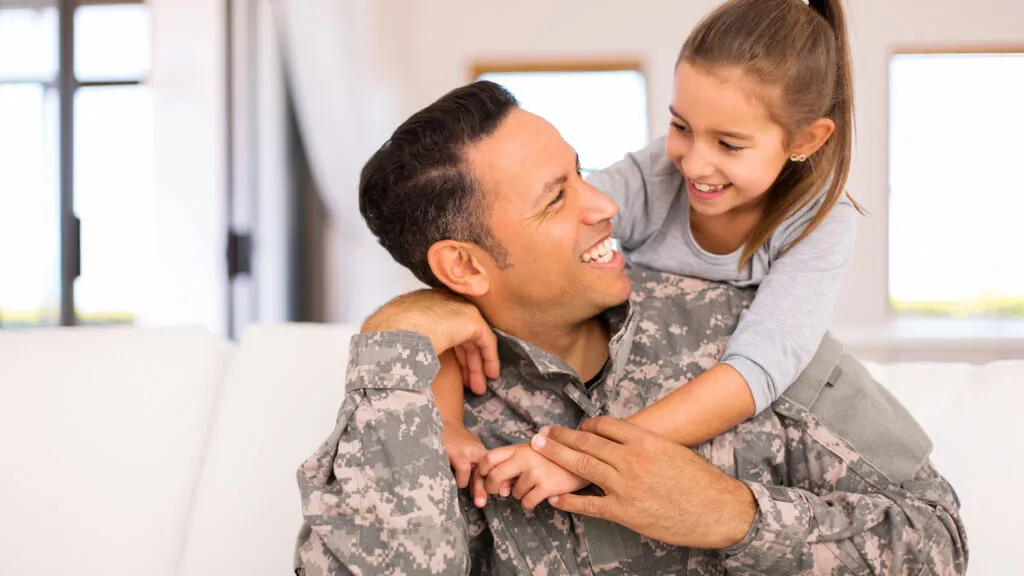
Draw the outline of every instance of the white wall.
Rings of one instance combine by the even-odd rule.
[[[387,54],[406,56],[407,91],[404,112],[407,116],[455,86],[469,81],[473,62],[630,58],[642,61],[647,75],[652,136],[663,134],[667,125],[673,65],[686,34],[706,12],[718,4],[717,0],[648,0],[628,4],[613,0],[523,0],[514,3],[453,0],[414,0],[382,22],[380,32],[394,37],[396,29],[408,31],[398,45],[377,47]],[[892,333],[887,296],[887,145],[888,57],[894,50],[1024,47],[1024,3],[1014,0],[930,0],[849,0],[848,7],[853,48],[858,136],[849,190],[872,214],[861,221],[856,253],[848,270],[833,324],[842,331],[857,331],[861,351],[869,356],[888,346],[887,340]],[[1024,354],[1024,339],[998,345]],[[926,357],[909,351],[899,358]],[[1024,332],[1012,330],[1013,338],[1024,336]],[[936,159],[937,166],[950,159]]]
[[[153,28],[153,74],[151,80],[154,102],[154,171],[156,180],[152,231],[154,242],[153,271],[140,314],[142,323],[148,325],[199,324],[221,334],[225,330],[226,308],[226,263],[225,259],[226,201],[225,197],[224,10],[222,3],[205,0],[151,0]]]

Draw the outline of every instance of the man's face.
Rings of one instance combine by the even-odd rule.
[[[489,266],[490,291],[501,303],[543,319],[545,324],[553,321],[580,322],[625,301],[630,294],[630,282],[624,271],[624,257],[607,246],[612,233],[611,219],[618,212],[615,203],[585,182],[580,176],[577,155],[551,124],[538,116],[515,108],[491,136],[472,146],[466,153],[472,172],[489,206],[489,223],[494,235],[508,253],[508,266],[503,269]]]

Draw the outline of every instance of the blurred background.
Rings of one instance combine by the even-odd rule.
[[[375,243],[358,213],[356,188],[361,165],[404,118],[456,86],[484,76],[508,86],[529,109],[549,118],[579,152],[585,170],[600,169],[666,132],[673,68],[680,45],[698,19],[718,4],[713,0],[522,0],[518,2],[440,0],[0,0],[0,330],[89,324],[198,325],[234,338],[249,324],[297,321],[358,323],[384,301],[419,284]],[[860,355],[877,360],[948,360],[978,362],[1024,356],[1024,182],[1018,173],[1024,152],[1024,5],[1016,0],[858,0],[847,5],[853,45],[858,132],[849,191],[867,210],[832,325]]]

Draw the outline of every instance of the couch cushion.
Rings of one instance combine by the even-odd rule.
[[[234,347],[201,328],[121,329],[74,328],[0,333],[0,541],[0,574],[25,576],[62,574],[97,575],[172,575],[178,560],[198,466],[219,384]]]
[[[293,545],[302,520],[295,470],[331,433],[343,396],[349,340],[356,330],[339,326],[289,324],[277,326],[253,326],[246,330],[225,384],[207,458],[199,485],[180,572],[180,576],[206,576],[214,574],[279,575],[291,572]]]

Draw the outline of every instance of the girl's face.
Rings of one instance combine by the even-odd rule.
[[[672,118],[667,140],[667,153],[686,179],[688,197],[694,211],[704,216],[717,216],[736,210],[760,210],[767,191],[790,157],[784,129],[772,121],[765,106],[758,98],[765,91],[738,68],[724,67],[711,71],[691,65],[684,61],[676,69],[674,92],[670,110]]]

